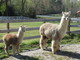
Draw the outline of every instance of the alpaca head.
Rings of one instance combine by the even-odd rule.
[[[19,29],[19,31],[25,32],[26,30],[27,29],[23,26],[20,26]]]
[[[71,11],[67,12],[62,12],[63,17],[62,15],[63,19],[64,20],[69,20],[69,17],[71,13]]]

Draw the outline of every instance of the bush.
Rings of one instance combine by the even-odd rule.
[[[7,7],[7,9],[5,9],[4,16],[8,15],[9,16],[15,16],[16,15],[15,12],[14,7],[10,5],[10,6]]]
[[[6,9],[6,7],[4,3],[2,4],[0,4],[0,17],[2,14],[3,16]]]
[[[31,7],[30,9],[29,7],[29,11],[27,15],[32,18],[36,18],[36,10],[35,9]]]

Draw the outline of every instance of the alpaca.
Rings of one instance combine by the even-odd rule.
[[[80,14],[80,10],[75,13]]]
[[[7,33],[7,34],[3,36],[3,40],[5,44],[5,49],[4,47],[6,54],[7,52],[8,57],[9,56],[9,52],[8,51],[11,44],[13,49],[12,48],[13,51],[13,55],[15,55],[15,51],[17,51],[17,54],[19,54],[19,50],[20,44],[22,41],[25,30],[25,27],[24,26],[20,26],[17,34],[15,34]]]
[[[51,44],[52,52],[52,53],[56,53],[56,50],[57,52],[60,48],[60,41],[64,36],[66,34],[69,20],[69,17],[71,13],[70,11],[68,12],[62,12],[62,17],[60,23],[61,24],[59,24],[45,23],[41,25],[39,31],[41,36],[40,39],[40,47],[43,51],[46,46],[46,43],[48,39],[51,39],[52,41],[52,46]]]
[[[80,15],[80,10],[76,12],[77,17],[79,17]]]

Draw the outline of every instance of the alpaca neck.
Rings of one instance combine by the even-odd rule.
[[[62,16],[59,26],[60,28],[59,29],[67,28],[69,20],[64,20],[64,16]]]
[[[19,29],[17,36],[19,41],[21,42],[23,38],[24,32],[20,30]]]
[[[67,31],[68,24],[69,20],[64,20],[64,16],[62,16],[58,29],[61,34],[64,35]]]

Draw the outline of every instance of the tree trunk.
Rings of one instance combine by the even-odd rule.
[[[5,0],[6,6],[6,16],[8,16],[8,0]]]
[[[25,0],[22,0],[22,15],[24,15],[24,8]]]

